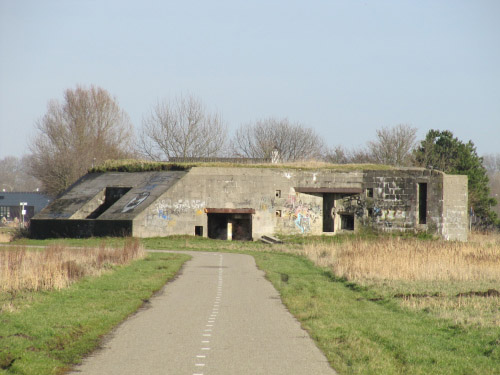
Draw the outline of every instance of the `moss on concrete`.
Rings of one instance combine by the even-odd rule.
[[[90,173],[121,172],[137,172],[160,171],[184,171],[196,167],[251,168],[291,169],[300,170],[332,170],[348,172],[354,171],[375,170],[391,170],[396,168],[391,166],[375,164],[332,164],[324,162],[312,161],[273,164],[269,163],[252,164],[244,163],[214,162],[188,162],[190,163],[156,162],[130,159],[128,160],[109,160],[102,164],[89,170]]]

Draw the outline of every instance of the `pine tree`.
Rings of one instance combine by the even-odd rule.
[[[486,168],[484,167],[482,158],[477,155],[476,149],[472,141],[464,143],[454,136],[451,131],[430,130],[415,152],[415,157],[417,165],[423,167],[437,169],[449,174],[459,174],[468,176],[469,198],[469,204],[475,215],[479,219],[475,225],[481,228],[488,228],[494,225],[498,225],[497,214],[491,210],[491,207],[497,204],[496,200],[490,197],[490,193],[488,183],[489,181]]]

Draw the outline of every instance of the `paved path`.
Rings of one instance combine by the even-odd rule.
[[[296,375],[312,374],[317,375],[335,374],[313,342],[282,304],[278,293],[264,277],[264,273],[257,269],[253,258],[247,255],[191,252],[193,259],[185,264],[179,277],[164,288],[161,294],[151,299],[150,307],[141,310],[118,327],[100,349],[73,370],[72,374],[141,375],[167,374],[182,375],[204,374],[233,375],[258,374],[273,375],[277,374]]]

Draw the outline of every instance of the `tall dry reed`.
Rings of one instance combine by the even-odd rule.
[[[123,248],[108,248],[103,244],[97,248],[68,248],[61,245],[52,245],[42,251],[36,251],[13,247],[0,251],[0,292],[15,292],[25,290],[34,291],[41,290],[60,289],[66,287],[76,280],[85,276],[96,276],[113,266],[127,264],[136,259],[144,257],[145,252],[137,239],[126,242]]]
[[[311,244],[304,247],[305,254],[318,265],[331,268],[336,275],[344,277],[350,280],[374,279],[385,280],[428,281],[438,280],[443,281],[484,281],[500,280],[500,241],[484,241],[474,240],[465,243],[437,241],[422,241],[415,239],[383,238],[376,241],[357,240],[338,244]]]

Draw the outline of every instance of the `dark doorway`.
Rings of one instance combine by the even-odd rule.
[[[231,223],[232,232],[230,233],[232,240],[241,241],[252,241],[252,218],[251,214],[242,214],[220,213],[208,213],[208,237],[214,239],[228,240],[228,223]]]
[[[203,226],[195,226],[195,236],[203,236]]]
[[[340,215],[341,221],[341,229],[344,230],[354,230],[354,215],[350,214],[342,214]]]
[[[250,214],[232,214],[230,220],[232,223],[232,228],[233,232],[232,235],[232,239],[238,241],[252,241],[252,220]]]
[[[209,238],[216,239],[227,240],[227,232],[228,214],[208,214],[208,223],[207,227],[208,233],[207,233]]]
[[[329,194],[325,193],[324,195],[323,193],[323,232],[334,232],[334,219],[332,215],[332,210],[334,206],[334,194]]]
[[[427,210],[427,183],[418,183],[418,187],[419,207],[419,224],[426,224]]]

